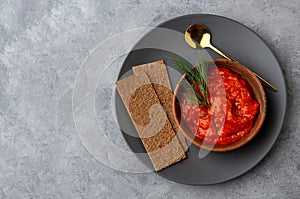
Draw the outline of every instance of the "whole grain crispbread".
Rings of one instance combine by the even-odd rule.
[[[134,124],[137,131],[148,154],[156,171],[162,170],[164,168],[185,158],[186,156],[168,118],[161,105],[157,95],[146,73],[140,73],[123,79],[115,83],[117,89]]]
[[[172,104],[173,94],[169,78],[167,71],[166,66],[163,60],[159,60],[157,61],[137,66],[134,66],[133,69],[134,74],[138,74],[138,73],[142,72],[146,73],[149,78],[160,101],[165,110],[174,130],[181,144],[182,148],[186,151],[188,150],[188,147],[186,143],[185,138],[183,134],[180,130],[177,124],[176,124],[174,115],[172,111]]]

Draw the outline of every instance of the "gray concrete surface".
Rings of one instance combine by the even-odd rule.
[[[1,129],[0,150],[0,198],[299,198],[300,192],[300,110],[299,106],[300,90],[300,21],[300,0],[279,1],[275,0],[249,1],[235,0],[222,1],[216,0],[189,0],[178,2],[167,0],[152,1],[134,0],[115,1],[101,0],[21,0],[17,1],[7,0],[0,0],[0,125]],[[278,58],[285,76],[288,92],[288,106],[285,124],[277,142],[264,160],[248,173],[234,180],[217,185],[197,187],[175,183],[152,173],[140,174],[125,173],[111,169],[103,165],[90,155],[80,141],[72,117],[72,91],[77,71],[89,52],[95,45],[108,37],[110,32],[114,34],[128,29],[147,26],[153,26],[174,17],[194,13],[208,13],[222,15],[239,21],[253,29],[266,41]]]

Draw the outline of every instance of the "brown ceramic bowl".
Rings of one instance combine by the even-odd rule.
[[[218,152],[224,152],[233,150],[238,148],[244,145],[254,138],[259,131],[264,121],[266,113],[266,98],[264,90],[260,82],[254,74],[248,69],[244,66],[239,63],[224,59],[215,59],[214,62],[217,67],[224,67],[229,69],[239,74],[241,78],[247,81],[252,89],[253,95],[260,105],[258,113],[254,122],[253,127],[249,133],[241,139],[231,144],[223,146],[211,145],[204,143],[191,132],[184,122],[181,122],[181,110],[178,98],[179,100],[183,88],[181,84],[186,75],[183,75],[179,81],[175,89],[173,100],[173,113],[175,117],[175,120],[180,129],[188,140],[192,142],[195,145],[204,149],[213,151]]]

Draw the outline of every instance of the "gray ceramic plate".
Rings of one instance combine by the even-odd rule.
[[[274,55],[261,38],[248,28],[237,22],[221,16],[196,14],[178,17],[163,23],[159,27],[170,29],[183,33],[190,24],[198,23],[202,23],[209,27],[213,35],[212,42],[217,47],[236,59],[249,68],[259,74],[278,88],[278,92],[275,93],[265,89],[267,97],[267,104],[268,108],[266,118],[262,128],[256,137],[246,145],[234,151],[223,153],[216,153],[212,152],[203,159],[198,159],[198,147],[191,145],[187,154],[188,158],[157,173],[158,175],[177,182],[196,185],[205,185],[223,182],[237,177],[248,171],[261,161],[270,150],[277,138],[282,128],[286,110],[286,87],[281,69]],[[131,66],[137,65],[165,58],[166,55],[173,55],[172,53],[156,49],[141,49],[131,51],[124,62],[119,74],[119,78],[132,68]],[[119,96],[116,91],[115,102],[118,121],[121,128],[130,129],[136,133],[125,108]],[[141,142],[138,138],[122,133],[131,149],[136,152],[145,152],[144,148]],[[143,47],[143,43],[150,39],[157,39],[152,30],[135,45]],[[171,72],[171,82],[174,87],[179,77],[173,77]],[[211,51],[208,51],[213,58],[220,58]],[[148,159],[144,159],[143,162],[151,167],[151,164]],[[182,37],[182,41],[178,41],[178,46],[182,46],[182,42],[184,42],[184,37]],[[191,49],[186,45],[187,52]],[[162,38],[168,36],[162,34]]]

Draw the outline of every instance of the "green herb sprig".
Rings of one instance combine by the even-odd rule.
[[[180,70],[184,73],[186,74],[186,79],[181,82],[184,87],[188,92],[184,93],[185,97],[189,99],[191,102],[195,102],[208,108],[211,106],[208,89],[207,84],[207,62],[205,61],[203,56],[201,56],[201,59],[199,63],[198,62],[193,70],[190,66],[190,65],[183,60],[179,58],[169,57],[166,58],[174,63],[174,67]]]

